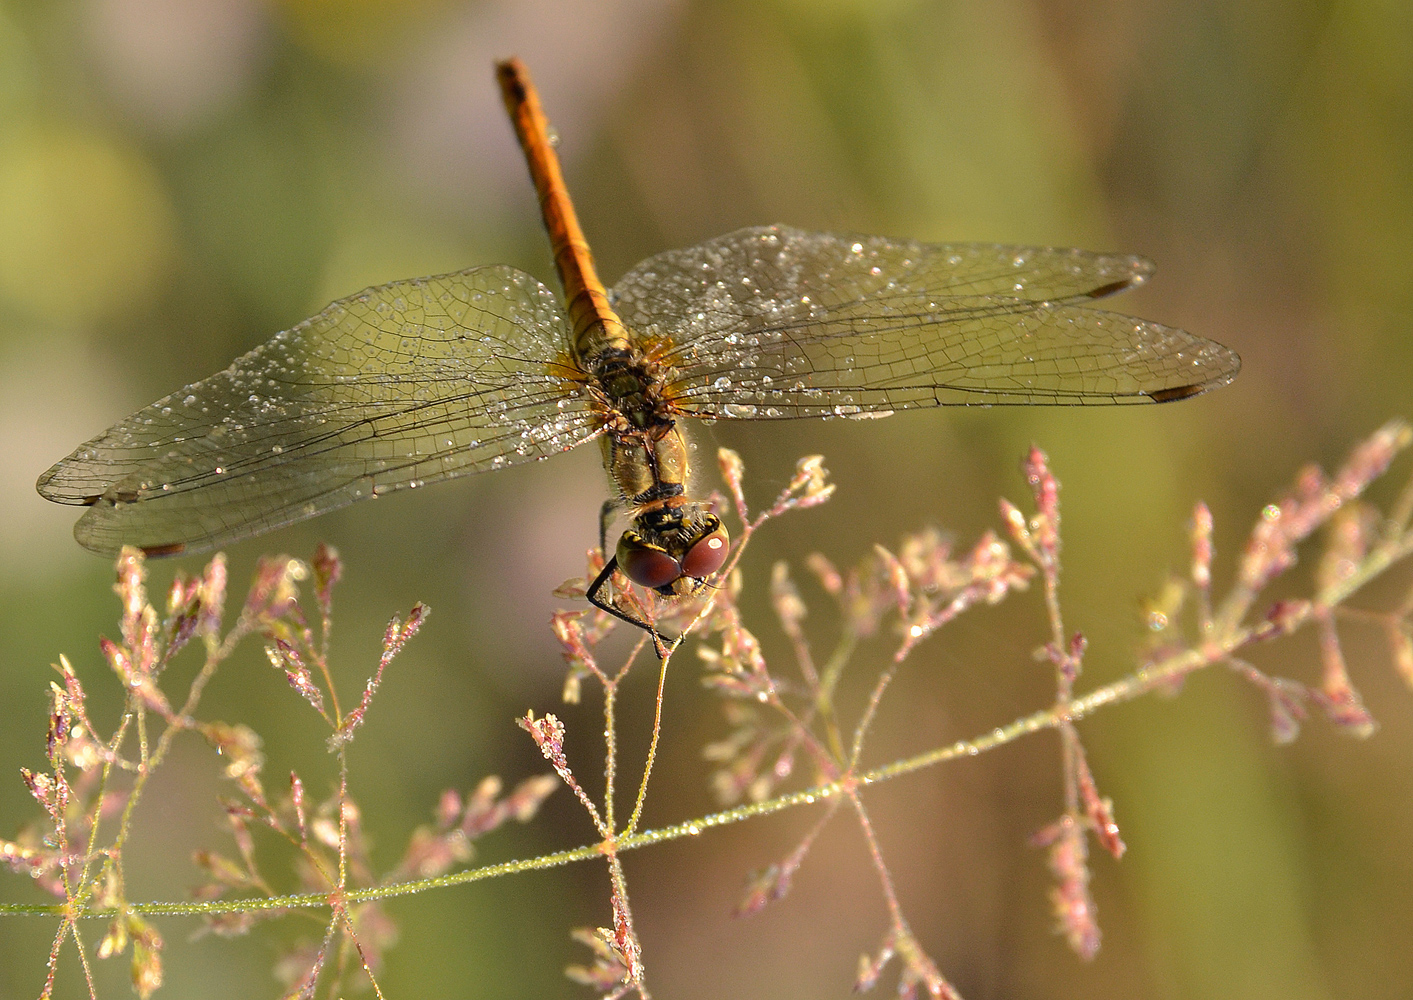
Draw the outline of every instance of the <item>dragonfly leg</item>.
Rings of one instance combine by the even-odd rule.
[[[621,505],[621,501],[610,498],[603,503],[600,513],[600,550],[604,557],[608,559],[607,540],[608,529]]]
[[[617,607],[613,603],[601,599],[598,595],[608,584],[613,574],[618,569],[616,556],[608,560],[602,570],[587,589],[585,597],[594,606],[629,624],[648,632],[653,639],[655,652],[661,660],[668,643],[652,624],[638,619]]]

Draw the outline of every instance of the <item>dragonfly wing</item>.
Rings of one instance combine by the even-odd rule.
[[[127,543],[158,553],[205,550],[230,543],[370,497],[474,472],[547,457],[596,436],[597,425],[573,384],[556,375],[553,361],[565,351],[564,323],[557,299],[540,281],[511,267],[497,266],[379,286],[338,302],[233,362],[229,368],[152,404],[75,450],[41,477],[37,489],[50,500],[89,506],[74,531],[83,546],[108,555]]]
[[[980,245],[943,245],[813,233],[777,226],[737,231],[693,248],[660,254],[640,264],[614,287],[615,306],[630,329],[672,342],[663,357],[679,369],[671,391],[682,412],[710,418],[778,418],[812,416],[864,416],[923,406],[1153,402],[1189,396],[1232,380],[1240,366],[1236,354],[1216,343],[1162,325],[1086,307],[1082,304],[1143,282],[1153,269],[1144,258],[1052,249]]]

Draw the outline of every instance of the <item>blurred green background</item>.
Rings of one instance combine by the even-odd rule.
[[[1032,440],[1048,450],[1065,490],[1067,624],[1092,640],[1083,687],[1126,673],[1142,640],[1139,599],[1185,563],[1184,521],[1199,498],[1216,514],[1220,582],[1254,516],[1308,459],[1333,465],[1352,442],[1413,401],[1413,15],[1405,2],[924,2],[920,0],[4,0],[0,17],[0,691],[0,837],[34,812],[16,768],[42,766],[48,664],[66,652],[114,719],[96,637],[117,629],[110,566],[72,543],[74,511],[42,502],[33,480],[81,441],[340,297],[375,282],[502,261],[553,279],[531,191],[492,83],[491,60],[516,53],[528,62],[561,137],[568,178],[606,281],[653,252],[766,221],[941,240],[1070,245],[1147,254],[1161,265],[1156,281],[1118,306],[1229,343],[1246,361],[1235,385],[1188,403],[1133,410],[914,413],[884,422],[705,428],[699,442],[741,449],[756,502],[775,494],[800,454],[823,452],[840,487],[836,500],[762,534],[745,567],[758,596],[772,561],[821,549],[842,565],[929,523],[953,529],[965,545],[995,521],[996,496],[1024,499],[1018,461]],[[1177,700],[1153,699],[1103,712],[1080,727],[1131,850],[1121,864],[1094,860],[1104,951],[1084,966],[1051,931],[1045,861],[1024,839],[1061,809],[1056,740],[1047,735],[872,791],[881,839],[919,938],[966,997],[1413,998],[1413,695],[1394,673],[1376,630],[1344,629],[1353,676],[1383,729],[1362,744],[1313,719],[1294,747],[1272,747],[1261,696],[1224,671],[1196,677]],[[352,752],[353,785],[384,868],[448,785],[467,789],[489,772],[514,780],[543,769],[514,715],[560,711],[585,782],[599,769],[597,708],[558,706],[562,667],[545,623],[561,580],[580,573],[605,487],[595,448],[349,510],[232,550],[233,592],[265,551],[305,554],[326,538],[347,560],[335,631],[336,667],[349,692],[363,683],[388,616],[423,599],[434,617],[394,667]],[[814,818],[801,811],[632,855],[626,862],[652,986],[660,996],[843,997],[886,927],[859,834],[842,815],[821,839],[789,898],[747,922],[728,916],[747,874],[785,854]],[[587,996],[560,969],[585,957],[566,931],[610,920],[602,867],[582,866],[399,900],[391,908],[404,933],[381,978],[387,996]],[[1037,594],[966,615],[909,662],[870,745],[875,762],[985,731],[1045,703],[1051,683],[1028,654],[1046,635]],[[187,859],[196,845],[222,848],[209,751],[193,743],[178,754],[142,810],[128,868],[134,898],[180,898],[200,877]],[[271,786],[296,766],[312,792],[328,790],[332,766],[310,714],[252,645],[211,686],[207,713],[251,725],[265,737]],[[188,940],[195,922],[164,919],[169,998],[273,996],[276,949],[318,927],[293,917],[238,941]],[[700,746],[725,730],[687,655],[669,682],[666,746],[646,819],[658,825],[712,809]],[[0,997],[36,996],[53,924],[14,918],[0,923]],[[535,823],[485,840],[482,861],[585,843],[590,826],[562,792]],[[1261,653],[1261,666],[1309,681],[1319,676],[1314,644],[1304,636]],[[645,668],[624,696],[629,754],[644,747],[652,679]],[[761,603],[747,603],[748,621],[783,670],[788,649]],[[886,642],[859,653],[851,706],[884,660]],[[1408,588],[1408,571],[1360,599],[1387,608]],[[824,597],[806,585],[821,648],[833,638]],[[104,995],[126,995],[125,964],[100,964]],[[59,996],[85,994],[70,951]],[[14,876],[3,898],[39,898]]]

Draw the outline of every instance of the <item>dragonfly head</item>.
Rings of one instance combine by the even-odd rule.
[[[618,542],[616,557],[620,568],[633,582],[666,595],[693,593],[700,585],[700,581],[718,570],[724,562],[729,551],[729,536],[720,519],[703,504],[693,501],[682,501],[652,508],[637,515],[631,528],[625,531]]]

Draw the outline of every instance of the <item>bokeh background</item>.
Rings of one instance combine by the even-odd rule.
[[[1024,498],[1018,462],[1032,440],[1048,450],[1064,486],[1067,623],[1091,638],[1085,685],[1120,677],[1143,640],[1139,599],[1185,562],[1184,520],[1200,497],[1215,511],[1221,581],[1251,520],[1307,459],[1334,465],[1350,443],[1413,404],[1413,8],[1396,0],[1137,2],[853,0],[6,0],[0,7],[0,495],[0,836],[34,813],[16,768],[42,766],[48,665],[66,652],[96,691],[107,683],[95,640],[117,626],[111,567],[72,543],[74,511],[42,502],[33,480],[82,440],[344,295],[376,282],[503,261],[553,280],[532,194],[491,81],[493,57],[525,57],[560,134],[569,182],[607,281],[649,254],[764,221],[943,240],[1069,245],[1143,253],[1160,262],[1157,280],[1118,305],[1236,347],[1246,368],[1233,386],[1182,405],[1117,410],[926,413],[873,422],[706,428],[699,441],[742,451],[756,502],[775,494],[800,454],[824,452],[840,488],[836,500],[764,533],[744,565],[758,595],[772,562],[821,550],[843,565],[930,523],[968,543],[995,520],[996,497]],[[1352,674],[1383,729],[1361,743],[1314,719],[1293,747],[1271,745],[1262,697],[1225,671],[1193,678],[1181,695],[1103,711],[1081,727],[1131,850],[1122,862],[1094,861],[1104,951],[1086,966],[1052,933],[1044,858],[1024,841],[1061,808],[1056,743],[1050,734],[872,791],[880,834],[919,938],[967,998],[1413,998],[1413,702],[1374,630],[1348,625]],[[559,710],[585,781],[599,768],[597,708],[557,705],[563,670],[546,626],[554,586],[581,571],[605,487],[594,448],[573,455],[348,510],[232,549],[233,591],[261,553],[336,544],[348,565],[337,608],[336,668],[349,691],[362,684],[388,616],[424,599],[434,616],[394,668],[352,753],[353,779],[380,862],[389,867],[445,786],[469,788],[488,772],[516,780],[543,768],[513,716]],[[814,818],[798,811],[629,856],[628,871],[654,992],[662,996],[843,997],[884,931],[883,906],[857,831],[842,815],[821,839],[790,897],[747,922],[728,916],[748,873],[785,854]],[[387,996],[586,996],[560,970],[585,958],[567,930],[609,921],[602,867],[583,865],[394,902],[403,935],[382,976]],[[870,743],[875,762],[979,733],[1044,704],[1051,684],[1029,653],[1046,635],[1037,594],[965,616],[911,660]],[[190,850],[223,846],[209,750],[193,744],[179,753],[142,809],[128,870],[135,898],[179,898],[200,879]],[[206,710],[264,734],[272,784],[296,766],[312,791],[327,791],[332,766],[310,714],[252,645],[212,685]],[[164,920],[169,998],[274,996],[277,949],[318,927],[293,917],[240,940],[190,939],[194,921]],[[686,655],[669,681],[668,738],[646,819],[658,825],[712,809],[700,747],[725,729]],[[585,843],[591,828],[562,793],[533,824],[483,841],[482,862]],[[0,997],[37,995],[52,923],[13,918],[0,925]],[[1260,665],[1308,681],[1319,676],[1313,643],[1303,637],[1264,652]],[[624,696],[627,749],[643,748],[652,678],[646,669]],[[787,647],[758,601],[747,619],[782,666]],[[860,651],[850,705],[882,663],[887,643]],[[827,649],[833,624],[822,595],[806,586],[816,640]],[[1388,608],[1410,585],[1407,571],[1360,600]],[[125,963],[100,963],[103,995],[127,994]],[[85,993],[70,951],[59,995]],[[5,899],[38,898],[15,876]]]

